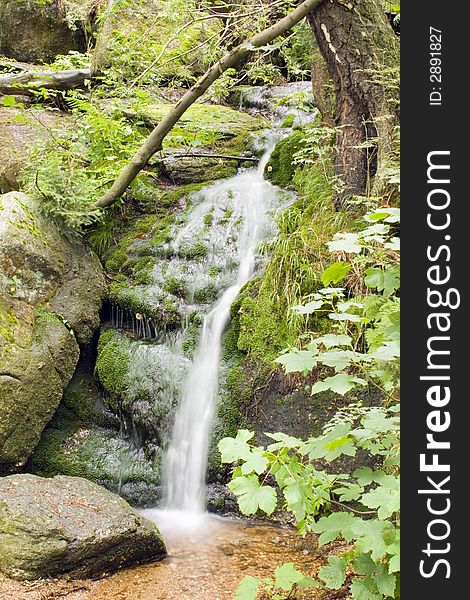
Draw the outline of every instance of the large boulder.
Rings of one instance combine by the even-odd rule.
[[[155,525],[135,512],[122,498],[87,480],[75,477],[59,476],[49,479],[28,475],[14,475],[0,479],[0,570],[9,577],[22,580],[54,576],[63,573],[70,573],[78,577],[92,577],[138,562],[161,559],[166,554],[165,545],[159,532]]]
[[[89,0],[70,0],[65,3],[59,0],[0,0],[0,54],[23,62],[44,62],[53,61],[58,54],[66,54],[71,50],[82,51],[86,50],[85,34],[80,22],[82,5],[90,4]]]
[[[99,261],[83,244],[67,239],[53,222],[42,215],[39,207],[31,198],[17,191],[0,196],[0,468],[7,468],[24,463],[38,442],[42,431],[53,415],[74,372],[79,355],[79,347],[89,343],[99,323],[99,313],[105,285]]]

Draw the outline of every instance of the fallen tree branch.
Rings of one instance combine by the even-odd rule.
[[[148,163],[151,157],[162,148],[162,141],[192,104],[205,93],[214,81],[230,68],[236,67],[254,51],[263,47],[293,27],[318,6],[323,0],[305,0],[297,8],[276,23],[235,48],[224,56],[203,75],[194,86],[189,89],[175,106],[159,123],[144,142],[141,147],[121,172],[109,190],[94,204],[94,208],[103,208],[114,204],[123,194],[139,173]]]
[[[0,75],[0,95],[22,95],[33,96],[42,89],[61,91],[65,91],[85,87],[86,81],[91,79],[91,69],[80,69],[77,70],[25,72],[13,74]]]
[[[161,160],[170,160],[176,158],[210,158],[214,159],[235,160],[240,162],[244,161],[253,162],[259,162],[260,159],[255,157],[238,156],[230,155],[226,155],[207,153],[176,153],[174,154],[168,155],[161,158]]]

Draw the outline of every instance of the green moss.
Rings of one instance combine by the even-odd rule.
[[[281,128],[290,128],[293,126],[295,118],[294,114],[288,114],[284,119],[281,124]]]
[[[35,312],[35,324],[40,325],[48,323],[59,323],[64,324],[64,319],[56,313],[50,311],[43,307],[38,307]]]
[[[190,323],[190,325],[186,328],[182,345],[182,349],[187,356],[192,357],[197,348],[199,342],[200,336],[200,323]]]
[[[207,254],[207,249],[205,245],[202,241],[195,241],[194,244],[187,247],[180,248],[179,252],[180,256],[189,260],[193,260],[199,258],[204,258]]]
[[[120,396],[124,395],[128,385],[129,353],[129,341],[121,337],[118,333],[111,329],[107,329],[101,333],[98,345],[98,354],[95,368],[95,372],[100,382],[105,389],[116,396]]]
[[[148,484],[158,484],[161,476],[161,461],[159,456],[151,462],[135,454],[124,441],[117,437],[115,432],[97,428],[89,429],[77,427],[67,430],[49,428],[43,435],[30,463],[31,469],[45,476],[53,476],[59,474],[80,477],[103,484],[115,490],[123,483],[144,481]]]
[[[201,144],[205,146],[239,149],[246,149],[247,137],[254,132],[263,130],[269,125],[264,118],[257,116],[252,116],[247,113],[224,106],[219,105],[193,104],[180,119],[165,139],[164,144],[167,148],[173,148],[188,147],[196,140]],[[149,126],[153,128],[173,107],[167,104],[150,104],[140,107],[136,112],[136,116]]]
[[[265,169],[265,177],[270,180],[273,184],[286,188],[291,186],[294,175],[296,171],[296,167],[293,162],[293,155],[302,147],[303,135],[301,131],[297,131],[277,143],[273,152]]]
[[[251,395],[251,387],[248,382],[241,366],[238,364],[229,370],[221,387],[210,446],[208,461],[208,476],[209,480],[214,480],[218,475],[223,473],[224,469],[221,466],[221,459],[217,444],[222,438],[236,435],[238,429],[243,426],[243,419],[240,411],[240,407]]]
[[[14,328],[19,325],[19,321],[10,309],[4,304],[0,301],[0,346],[7,346],[14,342],[15,337],[14,332]]]
[[[237,345],[238,349],[263,362],[270,362],[279,355],[283,348],[288,345],[289,337],[289,328],[286,321],[286,314],[272,301],[272,292],[269,279],[264,279],[251,289],[253,296],[247,293],[240,304],[238,317],[239,323],[239,333]]]
[[[211,281],[204,286],[196,290],[194,294],[194,301],[198,304],[210,304],[216,300],[219,294],[219,289],[215,282]]]
[[[164,289],[173,295],[183,298],[187,297],[188,293],[188,290],[186,282],[179,279],[175,277],[166,277],[164,284]]]
[[[204,224],[209,227],[212,225],[214,218],[212,211],[204,216]]]

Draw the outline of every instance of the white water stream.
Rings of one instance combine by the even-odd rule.
[[[201,339],[183,389],[183,395],[176,414],[170,445],[166,456],[165,475],[165,509],[175,511],[183,511],[197,515],[205,512],[204,495],[209,443],[217,397],[222,335],[230,317],[230,307],[243,286],[253,276],[258,245],[266,236],[272,222],[272,216],[269,211],[274,205],[279,190],[264,179],[263,172],[275,143],[279,138],[278,134],[260,161],[258,168],[245,171],[228,180],[221,181],[205,190],[205,201],[197,208],[202,215],[209,207],[221,202],[229,194],[234,200],[241,222],[233,248],[238,249],[238,256],[233,257],[238,263],[238,271],[234,271],[230,284],[204,319]],[[176,246],[191,234],[191,220],[174,242]]]

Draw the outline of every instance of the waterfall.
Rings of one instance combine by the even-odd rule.
[[[182,398],[176,413],[172,435],[166,458],[165,473],[166,509],[200,513],[204,511],[204,495],[209,443],[217,397],[222,335],[230,317],[230,307],[243,286],[253,277],[256,261],[256,252],[259,242],[264,239],[272,219],[270,212],[274,205],[278,190],[263,178],[264,169],[276,141],[274,134],[269,147],[260,162],[258,168],[244,171],[229,180],[225,180],[207,188],[208,202],[215,204],[223,200],[229,190],[235,202],[241,221],[234,246],[237,252],[238,269],[233,272],[228,286],[204,318],[200,342],[184,385]],[[177,236],[176,247],[191,231],[191,224]]]

